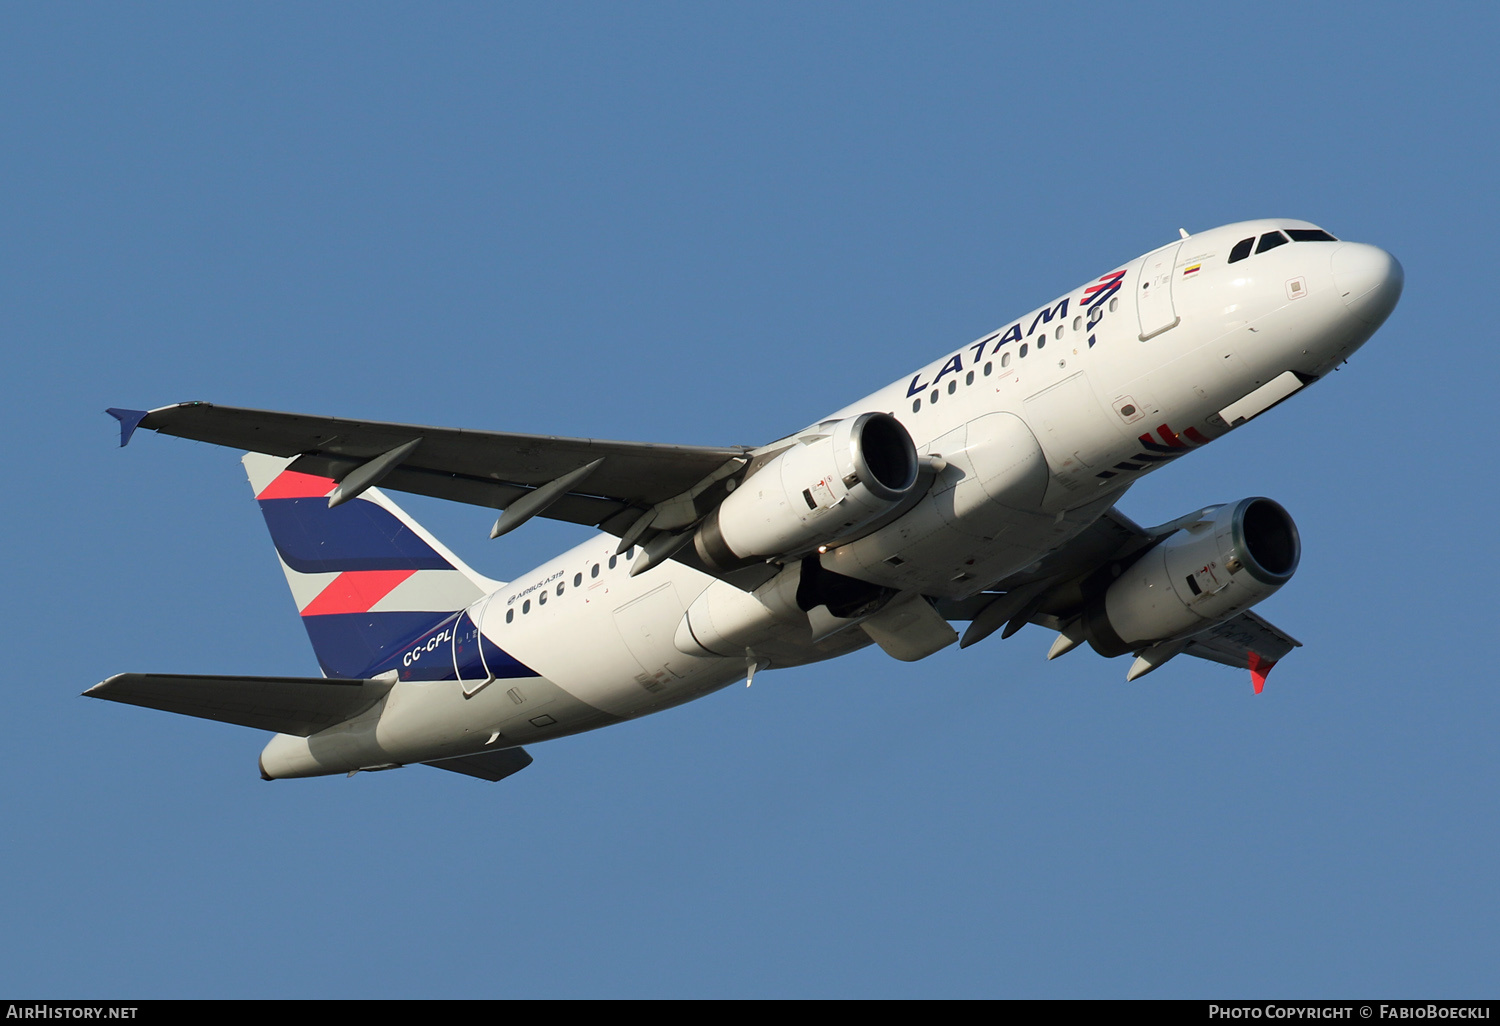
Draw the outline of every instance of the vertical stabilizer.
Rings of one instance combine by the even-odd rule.
[[[324,673],[329,677],[358,678],[390,659],[402,646],[502,585],[472,570],[375,487],[352,500],[329,509],[328,497],[337,485],[333,479],[288,470],[292,460],[249,452],[242,459],[303,622]]]

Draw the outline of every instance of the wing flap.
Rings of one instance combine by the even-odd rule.
[[[82,693],[87,696],[297,736],[307,736],[361,714],[381,699],[393,685],[388,681],[285,677],[210,676],[125,673],[112,677]]]

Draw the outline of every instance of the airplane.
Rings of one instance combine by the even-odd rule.
[[[1404,269],[1389,253],[1297,220],[1267,218],[1190,234],[1128,262],[798,431],[761,446],[703,447],[564,438],[307,416],[189,402],[146,411],[111,408],[124,447],[139,428],[249,451],[242,460],[323,675],[294,678],[120,673],[83,694],[273,731],[258,761],[265,780],[429,765],[499,781],[533,761],[525,746],[670,708],[768,670],[823,661],[872,645],[909,662],[1035,623],[1056,632],[1049,660],[1086,643],[1103,657],[1134,656],[1126,678],[1135,681],[1181,653],[1248,670],[1259,694],[1273,665],[1301,644],[1251,610],[1294,576],[1302,549],[1295,522],[1277,501],[1259,496],[1208,506],[1156,527],[1141,528],[1114,505],[1133,484],[1283,403],[1340,365],[1385,322],[1403,292]],[[386,488],[498,509],[492,539],[538,516],[594,527],[601,533],[510,583],[474,571],[390,500]]]

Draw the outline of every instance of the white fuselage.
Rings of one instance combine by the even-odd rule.
[[[960,600],[1035,562],[1085,529],[1145,473],[1233,429],[1220,411],[1252,416],[1279,396],[1277,381],[1311,382],[1347,358],[1388,314],[1400,267],[1376,247],[1342,242],[1292,242],[1228,263],[1235,243],[1278,229],[1313,229],[1305,222],[1278,220],[1235,224],[1181,239],[1106,274],[823,419],[822,424],[878,410],[898,417],[936,474],[920,499],[898,517],[849,539],[831,538],[817,550],[826,569],[897,591]],[[418,762],[553,738],[663,709],[744,679],[752,667],[793,665],[831,658],[871,643],[860,629],[843,630],[816,641],[804,614],[761,590],[755,596],[673,560],[632,578],[628,565],[641,551],[614,556],[619,540],[601,534],[476,602],[469,613],[489,640],[541,676],[486,681],[400,681],[384,701],[356,720],[307,739],[278,734],[261,758],[268,776],[301,776]],[[765,616],[711,650],[683,643],[678,631],[689,608],[722,610],[755,602],[767,607]],[[820,431],[813,425],[761,451],[769,451]]]

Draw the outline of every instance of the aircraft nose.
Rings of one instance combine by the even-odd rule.
[[[1332,274],[1335,285],[1351,313],[1361,320],[1377,326],[1385,321],[1396,305],[1404,287],[1404,271],[1399,262],[1387,252],[1373,245],[1345,242],[1336,249],[1331,258]]]

